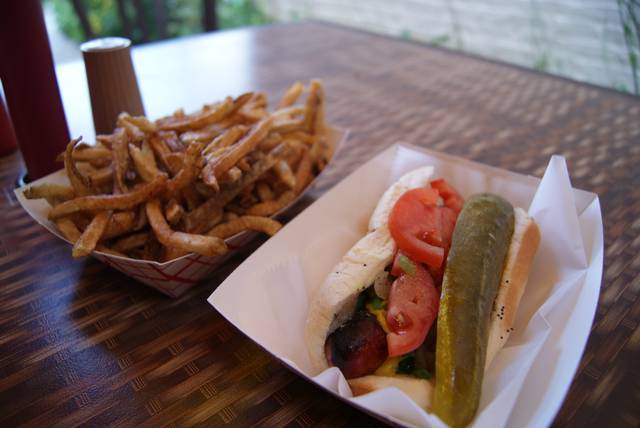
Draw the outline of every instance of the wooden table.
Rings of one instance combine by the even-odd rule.
[[[640,102],[638,98],[448,51],[321,24],[311,23],[240,30],[151,44],[133,51],[147,113],[153,118],[182,106],[190,109],[223,96],[261,88],[273,99],[292,82],[318,76],[326,81],[329,121],[352,131],[347,147],[311,194],[316,198],[356,167],[398,139],[527,174],[542,175],[551,153],[566,156],[575,186],[600,194],[605,226],[605,268],[601,296],[592,333],[579,369],[555,424],[559,426],[637,426],[640,421],[640,173]],[[333,398],[293,374],[239,332],[206,303],[206,297],[251,251],[238,255],[206,282],[174,301],[91,259],[72,260],[69,248],[30,219],[18,205],[11,190],[23,165],[16,154],[1,159],[0,240],[0,425],[71,426],[80,424],[129,426],[192,425],[338,426],[377,425],[376,421]],[[72,134],[92,138],[90,111],[82,63],[59,66],[58,75]]]

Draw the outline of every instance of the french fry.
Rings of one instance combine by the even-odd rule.
[[[272,125],[272,120],[268,118],[258,123],[244,138],[243,138],[234,145],[232,146],[232,150],[227,151],[217,160],[214,166],[214,172],[216,177],[220,177],[222,173],[228,170],[242,158],[255,148],[259,144],[261,140],[265,138],[269,131]]]
[[[75,194],[82,196],[91,194],[90,187],[85,177],[81,175],[77,169],[73,160],[73,150],[80,140],[80,139],[74,139],[69,142],[66,148],[64,156],[64,166],[67,176]]]
[[[274,165],[273,169],[278,177],[285,185],[291,189],[295,188],[296,184],[296,178],[291,169],[286,161],[280,160]]]
[[[68,218],[63,218],[56,221],[55,223],[59,230],[63,235],[66,239],[73,243],[77,242],[81,238],[81,233],[73,222]],[[105,246],[97,243],[95,249],[101,252],[116,256],[122,257],[126,257],[126,254],[116,251]]]
[[[241,159],[240,159],[236,165],[236,167],[240,169],[241,171],[246,172],[250,170],[251,168],[251,166],[249,162],[246,157]]]
[[[169,224],[173,226],[177,224],[182,218],[185,213],[184,208],[180,205],[176,199],[170,199],[165,208],[165,216]]]
[[[160,257],[163,247],[159,242],[154,235],[150,235],[143,248],[143,253],[141,257],[144,260],[156,260],[160,259]]]
[[[223,254],[227,251],[227,247],[222,239],[211,236],[191,234],[172,230],[167,223],[162,213],[159,200],[153,199],[146,202],[146,210],[149,221],[157,239],[165,246],[180,248],[192,252],[207,256],[215,256]]]
[[[112,163],[114,174],[114,186],[117,192],[125,192],[129,189],[125,182],[125,177],[128,167],[129,156],[128,147],[127,134],[124,128],[117,128],[114,134],[114,140],[112,144]]]
[[[143,116],[131,116],[127,113],[121,113],[118,118],[117,126],[121,126],[121,123],[127,122],[132,124],[145,133],[154,133],[157,129],[156,124]]]
[[[94,193],[98,193],[98,188],[105,185],[113,183],[113,170],[111,165],[99,169],[91,172],[86,176],[90,184],[91,189],[94,190]]]
[[[106,240],[123,235],[133,230],[136,214],[132,211],[121,212],[113,213],[110,218],[106,228],[100,240]]]
[[[240,205],[233,202],[230,202],[225,206],[225,210],[230,213],[237,215],[235,216],[240,216],[245,214],[246,210],[246,209],[241,207]]]
[[[259,121],[267,115],[266,109],[267,103],[267,99],[265,94],[261,92],[253,94],[245,104],[235,112],[235,117],[240,118],[246,123],[253,123]]]
[[[272,190],[270,186],[265,182],[259,182],[256,186],[256,191],[261,202],[265,202],[273,199],[274,195]]]
[[[152,170],[154,174],[153,177],[159,173],[153,151],[149,143],[146,140],[142,142],[140,150],[144,160],[150,165],[152,166]]]
[[[23,193],[26,199],[47,199],[47,201],[52,201],[58,202],[73,199],[75,196],[75,191],[70,187],[62,185],[45,183],[38,185],[32,185],[26,188]],[[51,205],[55,205],[50,202]]]
[[[278,120],[274,122],[272,130],[273,132],[282,133],[282,134],[295,132],[303,130],[305,126],[305,123],[299,119],[284,118]]]
[[[263,92],[255,92],[257,93],[253,93],[253,94],[244,107],[245,108],[253,109],[258,108],[263,108],[267,107],[267,97],[265,93]]]
[[[314,139],[313,135],[305,132],[299,131],[295,131],[293,132],[283,134],[283,139],[285,140],[289,140],[300,141],[305,143],[309,146],[313,145]]]
[[[196,141],[206,143],[208,143],[219,136],[227,130],[217,123],[205,127],[198,130],[191,131],[187,131],[180,134],[179,138],[182,143],[186,144],[192,141]]]
[[[302,115],[306,112],[306,107],[302,106],[291,106],[287,107],[281,108],[272,113],[273,117],[278,119],[283,118],[291,119],[296,116]]]
[[[170,152],[163,156],[162,159],[164,164],[171,174],[173,176],[179,173],[183,166],[184,161],[185,153],[179,152]]]
[[[194,187],[187,187],[182,190],[181,195],[186,205],[188,211],[192,211],[202,203],[202,198]]]
[[[268,115],[267,111],[263,108],[256,108],[252,110],[241,110],[238,114],[246,121],[250,123],[257,122],[263,119]]]
[[[196,142],[192,142],[187,149],[184,158],[181,170],[172,178],[167,183],[166,190],[167,194],[172,195],[176,193],[193,182],[198,174],[197,167],[197,162],[203,147],[203,143]]]
[[[196,182],[194,186],[196,192],[205,200],[211,198],[216,195],[216,194],[219,190],[219,186],[217,189],[214,189],[202,182]]]
[[[212,189],[216,192],[219,191],[220,187],[219,183],[214,173],[213,168],[211,164],[207,164],[202,170],[201,173],[202,181]]]
[[[205,203],[192,210],[183,216],[184,226],[185,231],[192,233],[201,233],[212,228],[222,220],[223,209],[215,204],[207,205],[208,202]]]
[[[266,151],[270,151],[282,142],[283,142],[283,136],[279,133],[270,132],[269,134],[259,145],[260,150]]]
[[[131,122],[122,122],[120,126],[124,129],[127,136],[127,141],[138,143],[144,140],[145,136],[144,132]]]
[[[175,131],[162,131],[157,133],[157,134],[172,152],[184,152],[186,149],[186,144],[190,141],[184,141],[179,137]]]
[[[162,261],[164,262],[176,259],[185,255],[189,254],[189,251],[186,250],[182,248],[168,247],[164,247],[164,253],[162,256]]]
[[[246,210],[246,215],[265,216],[269,216],[274,214],[292,202],[295,197],[295,193],[292,191],[285,192],[276,199],[264,202],[261,202],[254,205]]]
[[[328,149],[324,136],[316,135],[316,140],[309,151],[309,153],[312,163],[317,166],[318,172],[322,170],[327,163],[326,156]]]
[[[292,170],[296,170],[304,154],[310,150],[305,143],[298,141],[285,140],[292,148],[291,152],[286,156],[284,160],[289,166]]]
[[[128,137],[128,142],[142,142],[145,138],[145,133],[136,123],[136,122],[131,120],[131,116],[127,113],[123,111],[118,117],[116,124],[117,127],[124,129]]]
[[[225,211],[223,215],[223,220],[224,222],[228,222],[232,220],[236,219],[240,216],[239,215],[233,212],[229,211]]]
[[[90,223],[93,215],[89,213],[83,213],[79,212],[71,215],[69,217],[78,229],[81,231],[85,230]]]
[[[226,184],[233,183],[240,179],[242,176],[242,170],[240,170],[240,168],[234,166],[224,173],[224,174],[220,179],[220,184]]]
[[[304,119],[304,130],[313,134],[320,134],[324,132],[324,92],[322,84],[319,80],[315,79],[311,81],[309,88],[309,94],[306,103],[306,109]]]
[[[258,198],[254,195],[250,193],[243,192],[242,194],[238,196],[237,201],[237,202],[239,206],[242,210],[245,210],[252,206],[258,202]]]
[[[103,145],[108,148],[112,147],[113,140],[113,136],[112,134],[110,135],[96,135],[96,142]]]
[[[144,205],[140,205],[137,209],[135,223],[133,229],[135,231],[139,231],[141,230],[148,225],[148,220],[146,216],[146,211],[144,207]]]
[[[62,218],[55,221],[55,223],[58,229],[67,240],[74,244],[80,237],[82,233],[80,231],[74,223],[70,218]]]
[[[302,93],[305,87],[297,80],[286,92],[280,101],[278,106],[281,108],[289,106],[294,104]]]
[[[289,153],[290,147],[286,144],[281,144],[272,150],[268,155],[254,163],[251,170],[244,174],[241,179],[220,190],[216,195],[185,215],[185,224],[188,231],[192,231],[194,226],[201,223],[201,219],[206,217],[208,213],[216,209],[221,209],[232,200],[247,186],[255,181],[278,161]]]
[[[254,122],[246,120],[242,115],[238,114],[234,114],[228,116],[217,124],[222,128],[225,129],[238,125],[253,125]]]
[[[143,232],[135,233],[126,237],[120,239],[114,243],[111,247],[114,250],[121,253],[127,253],[132,250],[136,248],[143,247],[145,243],[149,238],[149,232]]]
[[[111,159],[111,152],[108,148],[102,147],[92,147],[88,148],[85,148],[81,150],[74,150],[72,155],[72,159],[77,162],[84,161],[89,161],[101,159]]]
[[[212,141],[206,146],[202,152],[204,156],[211,153],[216,149],[226,147],[231,145],[244,135],[245,135],[249,128],[244,125],[237,125],[232,127],[225,132],[220,134]]]
[[[207,233],[206,235],[218,237],[222,239],[226,239],[239,233],[248,230],[250,230],[262,232],[272,236],[282,227],[282,224],[276,221],[267,217],[253,216],[248,215],[246,216],[242,216],[216,226]]]
[[[301,160],[298,165],[298,167],[295,174],[296,178],[296,184],[293,190],[296,195],[301,193],[309,182],[311,175],[312,170],[311,158],[308,151],[305,151]]]
[[[124,210],[129,209],[153,197],[161,192],[165,189],[167,178],[166,174],[160,174],[151,182],[140,185],[128,193],[109,195],[93,195],[81,197],[64,202],[52,208],[49,213],[48,218],[52,220],[60,218],[76,212],[85,211],[94,211],[116,209]]]
[[[90,254],[94,249],[105,231],[111,215],[111,211],[101,211],[96,214],[93,219],[73,246],[72,253],[72,257],[82,257]]]
[[[142,143],[143,149],[141,149],[132,144],[129,144],[129,152],[135,168],[139,176],[145,181],[152,181],[159,172],[152,153],[150,157],[147,152],[148,145],[145,140]]]
[[[247,93],[242,94],[233,100],[233,107],[230,112],[229,117],[238,111],[255,97],[253,92],[249,92]]]
[[[159,159],[164,162],[166,156],[172,152],[171,150],[165,141],[157,135],[152,135],[148,140],[149,144],[155,155]]]
[[[217,105],[209,111],[204,111],[200,114],[195,116],[187,116],[182,118],[170,117],[163,120],[159,120],[157,123],[158,129],[165,130],[184,131],[197,129],[210,124],[218,122],[224,118],[234,110],[234,101],[231,97],[227,97],[225,100]]]

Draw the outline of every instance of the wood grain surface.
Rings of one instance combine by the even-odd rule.
[[[637,426],[640,422],[640,150],[640,100],[618,93],[442,50],[317,23],[245,29],[233,33],[249,34],[250,45],[243,45],[253,87],[266,90],[270,97],[278,96],[292,81],[319,77],[325,79],[330,122],[351,130],[351,137],[338,158],[299,208],[316,198],[365,161],[398,139],[526,174],[541,176],[551,154],[566,156],[574,186],[600,194],[605,228],[605,267],[601,295],[591,336],[572,385],[554,426]],[[18,154],[0,158],[0,426],[250,426],[375,426],[379,423],[291,373],[221,317],[205,301],[210,293],[261,241],[234,258],[208,280],[174,301],[91,259],[72,260],[69,246],[48,233],[21,210],[12,192],[23,165]],[[144,49],[185,48],[194,42],[215,44],[232,32],[162,43]],[[167,66],[167,82],[181,79]]]

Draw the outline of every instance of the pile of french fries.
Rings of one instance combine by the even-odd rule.
[[[324,90],[320,80],[312,80],[307,89],[298,81],[288,89],[275,110],[267,111],[267,97],[263,92],[248,93],[205,106],[192,114],[186,114],[181,110],[155,121],[122,113],[112,134],[97,136],[95,146],[73,139],[61,156],[70,186],[47,184],[29,187],[23,192],[27,199],[45,198],[51,206],[48,217],[73,245],[73,257],[85,256],[96,250],[118,256],[166,262],[191,252],[214,257],[229,251],[224,240],[247,229],[274,235],[283,225],[269,217],[291,203],[326,165],[330,157],[324,114]],[[306,91],[306,102],[296,104]]]

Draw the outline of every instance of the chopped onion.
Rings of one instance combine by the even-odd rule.
[[[386,271],[383,271],[378,274],[374,280],[374,288],[376,295],[382,299],[386,300],[388,298],[391,286],[388,275],[390,274]]]

